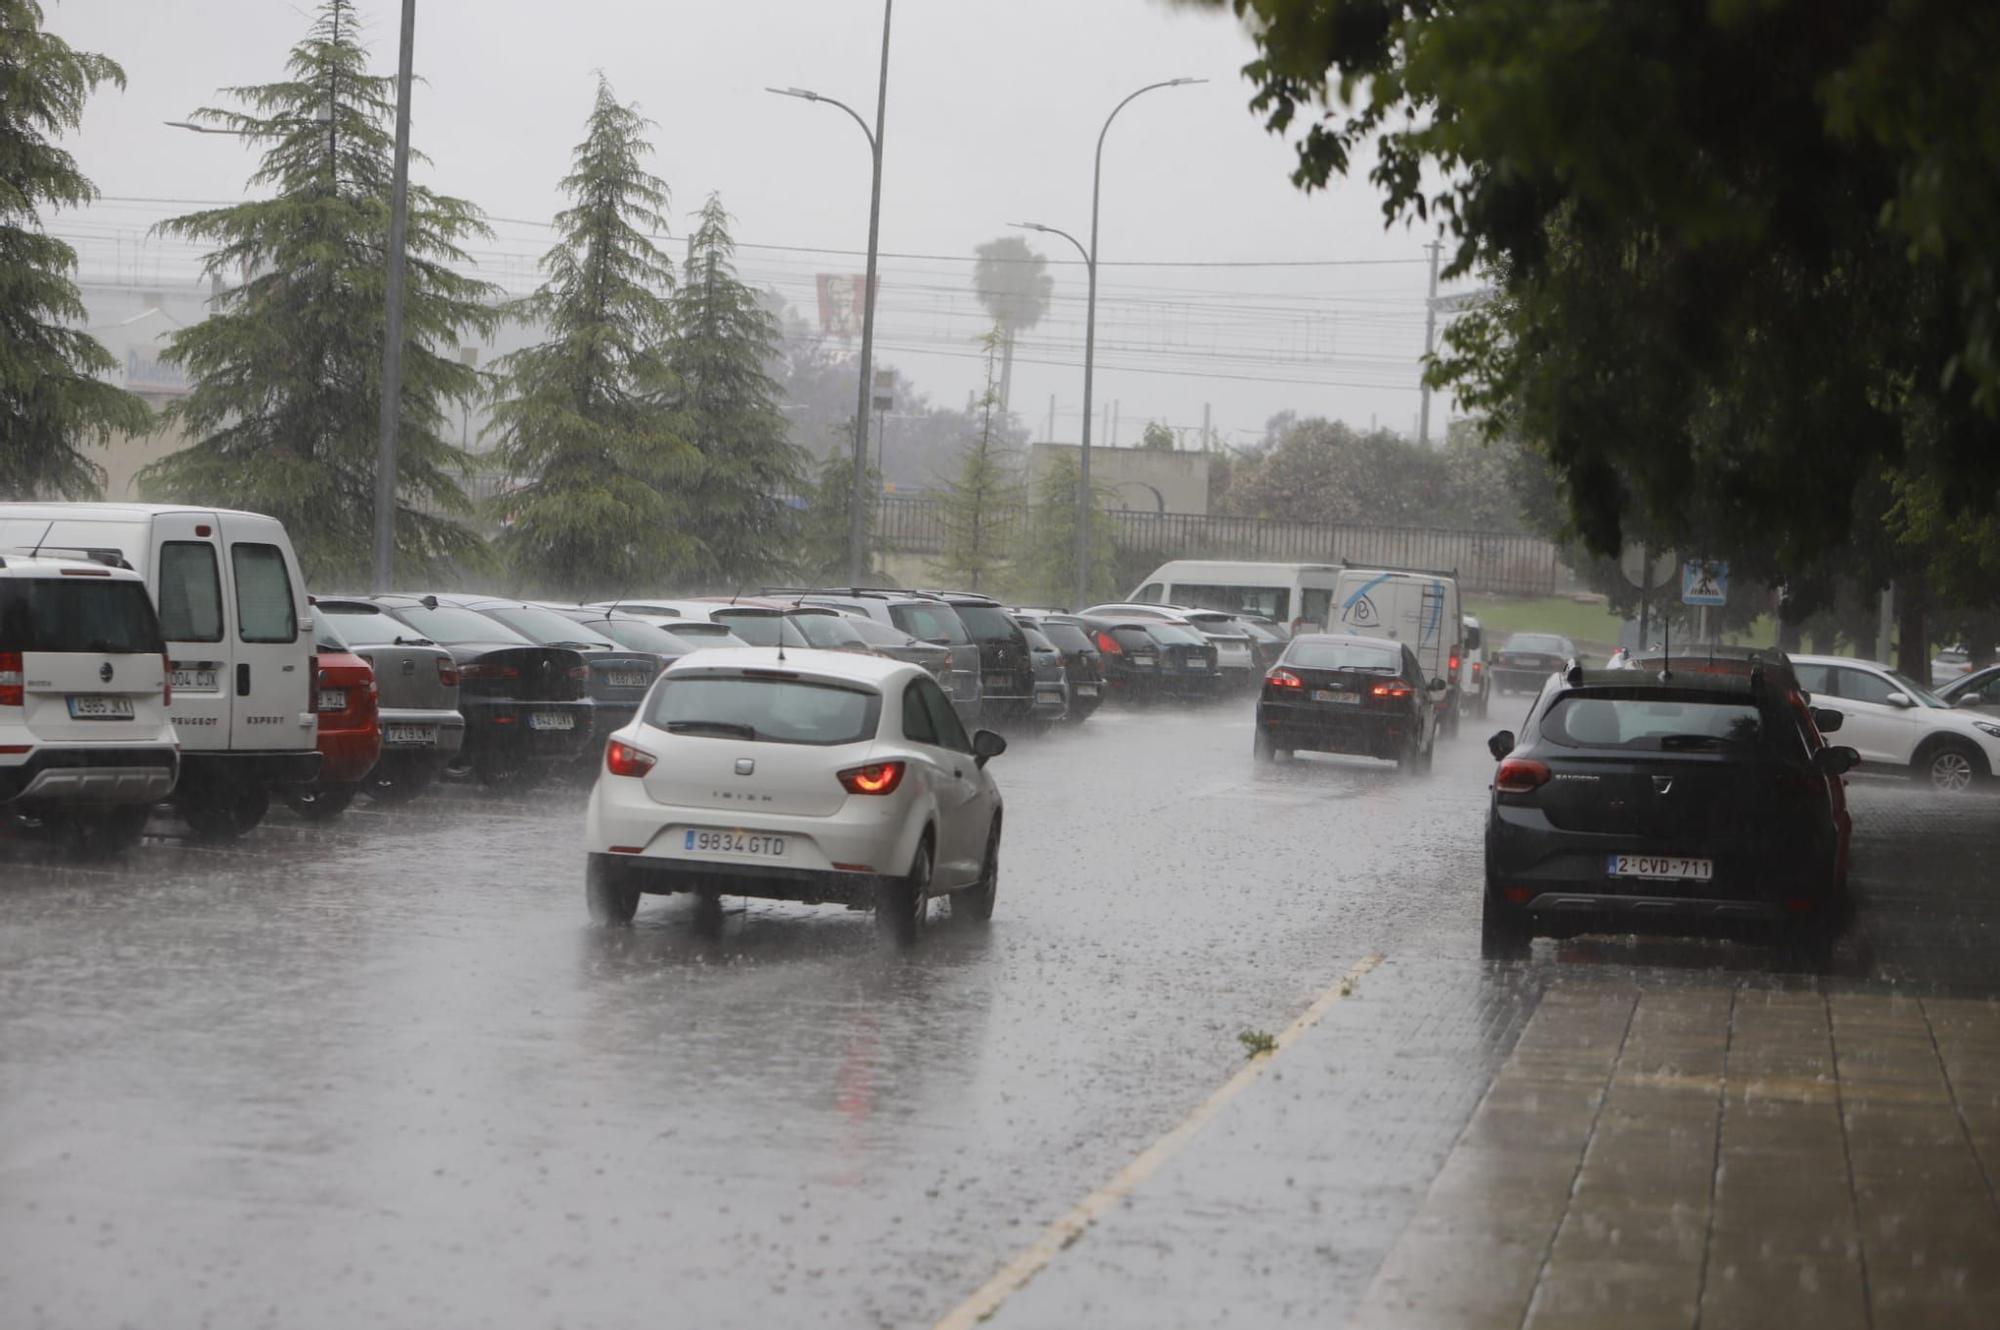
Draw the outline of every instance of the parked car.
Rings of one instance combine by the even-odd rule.
[[[1571,661],[1583,659],[1572,641],[1564,636],[1536,633],[1516,633],[1509,636],[1495,655],[1487,672],[1495,691],[1503,696],[1516,692],[1538,693],[1550,675],[1564,670]]]
[[[1448,689],[1441,680],[1426,678],[1424,667],[1408,644],[1349,634],[1306,634],[1295,636],[1262,685],[1255,718],[1254,754],[1260,762],[1272,762],[1301,750],[1366,756],[1389,761],[1410,772],[1430,770]]]
[[[949,647],[925,642],[890,624],[859,614],[843,614],[844,621],[878,654],[920,665],[950,691],[952,652]]]
[[[1106,616],[1077,616],[1099,651],[1107,696],[1138,704],[1166,697],[1195,698],[1216,696],[1222,681],[1215,667],[1215,648],[1205,637],[1186,625],[1155,619],[1110,615]]]
[[[1483,628],[1478,618],[1468,615],[1463,617],[1463,631],[1464,653],[1461,659],[1459,690],[1461,713],[1482,719],[1487,716],[1491,689],[1491,681],[1486,665]]]
[[[810,645],[817,649],[849,652],[859,654],[880,654],[854,625],[856,621],[836,611],[817,607],[800,607],[788,616]]]
[[[1105,696],[1103,657],[1083,619],[1067,613],[1043,610],[1017,610],[1014,615],[1025,623],[1034,625],[1063,655],[1067,691],[1065,718],[1071,724],[1082,723],[1099,708]]]
[[[609,612],[587,607],[542,603],[541,607],[579,624],[589,632],[612,641],[625,649],[644,653],[654,658],[661,670],[673,662],[701,648],[688,637],[661,626],[658,621],[618,612]],[[718,637],[736,641],[727,629],[717,625]]]
[[[1282,625],[1254,616],[1237,614],[1233,619],[1251,639],[1254,653],[1254,668],[1259,679],[1278,660],[1291,636]]]
[[[1937,689],[1973,671],[1970,655],[1964,647],[1953,646],[1940,649],[1930,662],[1931,688]]]
[[[0,553],[0,811],[60,839],[75,853],[94,857],[119,853],[140,841],[152,804],[171,795],[181,768],[181,755],[171,718],[171,688],[167,649],[145,582],[136,572],[94,561]]]
[[[338,611],[315,603],[315,623],[336,634],[373,670],[377,689],[377,721],[382,740],[381,757],[363,779],[360,790],[376,803],[405,803],[426,792],[465,746],[466,722],[459,709],[459,670],[453,654],[378,607],[364,602],[345,602]]]
[[[173,688],[170,712],[183,754],[173,802],[199,839],[226,839],[242,834],[262,820],[273,788],[312,782],[321,765],[312,700],[310,611],[295,554],[282,523],[267,515],[176,505],[0,502],[0,548],[15,546],[117,563],[137,571],[151,594],[168,650]]]
[[[285,804],[300,816],[313,821],[329,821],[345,812],[382,755],[383,737],[378,718],[378,695],[375,671],[369,662],[356,655],[338,632],[333,616],[320,615],[315,617],[315,708],[318,720],[317,745],[323,759],[317,780],[308,785],[284,787],[279,793]]]
[[[1971,710],[1957,710],[1914,681],[1878,663],[1855,658],[1799,655],[1790,657],[1801,686],[1812,693],[1814,706],[1843,714],[1842,743],[1855,749],[1863,766],[1908,774],[1944,793],[1961,792],[1991,776],[2000,760],[2000,724]]]
[[[1958,677],[1937,691],[1938,698],[1955,708],[1967,708],[2000,711],[2000,665],[1993,665]]]
[[[378,597],[321,596],[317,608],[333,615],[386,612],[410,628],[413,634],[449,649],[458,666],[460,710],[465,721],[465,742],[453,767],[472,771],[484,784],[513,784],[531,780],[594,749],[589,667],[580,651],[542,646],[491,617],[428,595],[391,594]]]
[[[810,645],[794,625],[781,622],[790,604],[762,598],[724,597],[700,597],[681,599],[653,599],[596,603],[585,608],[615,609],[648,618],[671,631],[698,623],[712,624],[732,633],[747,645],[806,648]]]
[[[1052,723],[1064,719],[1067,712],[1069,689],[1064,653],[1030,621],[1015,617],[1014,621],[1021,631],[1027,645],[1034,679],[1034,692],[1029,719],[1038,723]]]
[[[643,893],[695,892],[701,928],[719,925],[721,893],[874,907],[878,924],[896,939],[908,941],[924,926],[930,898],[949,895],[953,917],[991,918],[998,882],[1003,803],[985,764],[1007,746],[997,733],[967,735],[936,679],[916,665],[884,658],[806,649],[791,653],[780,670],[766,651],[706,652],[673,665],[651,691],[641,717],[610,737],[586,818],[586,897],[592,918],[603,923],[629,922]]]
[[[922,641],[950,649],[953,661],[947,689],[965,727],[977,727],[983,715],[982,651],[955,610],[936,595],[891,588],[850,587],[846,588],[771,588],[766,593],[800,604],[822,606],[844,612],[858,613],[900,629]]]
[[[983,716],[989,723],[1026,719],[1033,713],[1035,697],[1035,675],[1025,635],[999,602],[992,597],[970,592],[936,591],[932,593],[956,614],[979,651]]]
[[[538,605],[501,598],[461,596],[440,598],[441,603],[450,603],[489,616],[540,645],[577,651],[583,658],[588,672],[587,685],[592,707],[592,735],[600,736],[624,725],[632,718],[664,662],[658,654],[626,648],[612,638],[595,633],[581,623]],[[578,757],[594,770],[595,754],[587,750]]]
[[[1261,678],[1257,640],[1236,614],[1182,605],[1159,605],[1144,603],[1114,603],[1091,607],[1081,612],[1085,615],[1127,615],[1183,624],[1192,628],[1210,641],[1216,647],[1216,667],[1225,688],[1249,689]]]
[[[1594,927],[1699,927],[1730,921],[1752,921],[1781,929],[1787,942],[1816,958],[1829,946],[1845,917],[1849,820],[1840,776],[1859,760],[1853,748],[1825,746],[1804,700],[1761,670],[1657,673],[1577,669],[1547,678],[1519,733],[1501,730],[1488,743],[1497,763],[1487,822],[1481,946],[1488,957],[1520,956],[1536,933],[1570,933]]]

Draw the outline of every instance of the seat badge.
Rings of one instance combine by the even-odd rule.
[[[734,765],[735,774],[742,776],[749,776],[755,773],[755,760],[751,758],[737,758]]]
[[[98,672],[100,680],[108,685],[114,677],[114,668],[110,662],[106,661],[100,667]]]
[[[1662,776],[1656,775],[1651,778],[1656,794],[1664,796],[1670,794],[1675,779],[1670,776]]]

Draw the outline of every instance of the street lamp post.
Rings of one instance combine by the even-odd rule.
[[[851,115],[868,140],[872,161],[872,175],[857,398],[853,440],[853,476],[849,526],[849,568],[851,585],[860,585],[867,579],[866,507],[872,500],[868,483],[868,430],[871,411],[872,373],[872,346],[874,326],[887,75],[893,0],[884,0],[883,32],[875,123],[873,129],[853,108],[840,101],[803,88],[766,88],[774,94],[829,104]]]
[[[1016,223],[1016,227],[1060,236],[1076,246],[1086,264],[1088,288],[1084,377],[1083,415],[1080,441],[1076,544],[1075,609],[1090,604],[1089,585],[1091,491],[1090,468],[1091,429],[1102,159],[1105,139],[1112,122],[1131,101],[1151,90],[1208,82],[1204,79],[1183,77],[1147,84],[1124,97],[1106,117],[1097,140],[1093,173],[1090,243],[1087,248],[1070,233],[1038,223]]]
[[[385,339],[381,388],[380,431],[374,510],[373,589],[379,593],[393,591],[402,349],[403,307],[408,188],[411,91],[416,0],[402,0],[390,224],[386,260],[385,305]]]

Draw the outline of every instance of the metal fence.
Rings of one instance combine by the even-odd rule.
[[[1552,595],[1558,587],[1559,561],[1555,544],[1533,535],[1415,527],[1295,523],[1219,515],[1114,510],[1107,515],[1120,550],[1154,554],[1161,563],[1173,559],[1225,559],[1362,564],[1456,572],[1460,586],[1467,591],[1528,595]],[[936,554],[942,550],[947,529],[943,505],[938,498],[884,495],[878,509],[878,539],[888,549],[911,554]],[[994,515],[1004,528],[1018,529],[1026,513],[1016,507]]]

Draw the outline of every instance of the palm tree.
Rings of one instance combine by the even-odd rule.
[[[999,331],[1001,364],[998,398],[1002,420],[1008,419],[1015,335],[1036,326],[1047,313],[1054,284],[1047,272],[1047,260],[1019,237],[1004,236],[976,247],[975,291]]]

